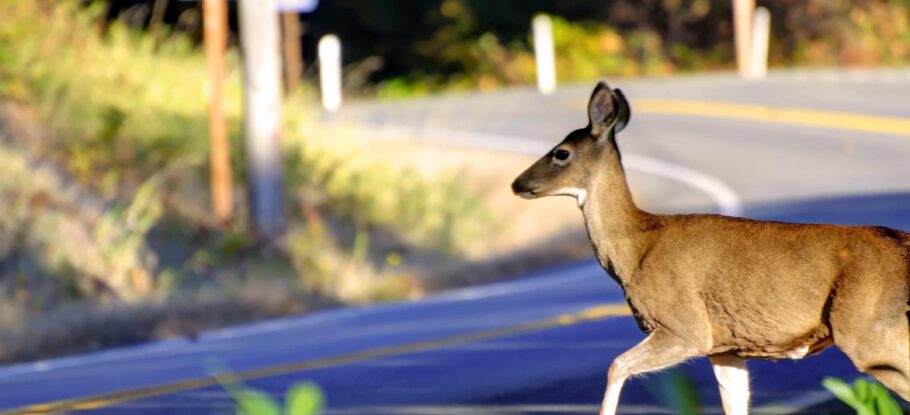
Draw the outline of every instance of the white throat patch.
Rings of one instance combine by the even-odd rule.
[[[585,204],[587,193],[585,189],[572,187],[564,187],[556,190],[549,194],[554,195],[563,195],[575,197],[577,201],[579,208],[582,208]]]

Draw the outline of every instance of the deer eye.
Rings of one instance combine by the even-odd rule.
[[[564,161],[568,159],[571,153],[567,150],[561,149],[559,149],[555,151],[554,156],[556,160]]]

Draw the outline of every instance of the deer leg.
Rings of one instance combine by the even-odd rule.
[[[744,359],[738,357],[733,355],[715,355],[709,357],[716,377],[718,382],[725,415],[747,415],[748,411],[750,396],[749,379],[748,370]]]
[[[599,415],[615,415],[619,400],[621,390],[624,383],[630,376],[661,369],[681,362],[689,358],[700,355],[695,348],[688,345],[682,340],[668,333],[654,331],[643,341],[619,356],[614,360],[609,369],[607,379],[607,386]]]
[[[859,370],[869,374],[903,399],[910,402],[910,312],[908,312],[908,282],[902,286],[875,285],[868,281],[884,281],[881,270],[873,267],[868,269],[857,267],[853,272],[852,277],[839,284],[830,310],[830,321],[834,343],[845,353]]]

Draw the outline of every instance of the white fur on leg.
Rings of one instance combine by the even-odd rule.
[[[750,394],[749,379],[748,370],[744,359],[730,355],[719,355],[710,357],[714,372],[718,382],[724,409],[726,415],[747,415],[749,406]]]
[[[607,386],[599,415],[615,415],[618,405],[621,390],[626,379],[625,377],[619,378],[615,376],[616,367],[612,366],[610,372],[608,375],[608,381]]]
[[[621,392],[624,382],[631,376],[664,368],[683,361],[688,358],[697,354],[695,350],[690,348],[674,336],[655,330],[644,340],[632,348],[623,353],[614,360],[608,372],[607,386],[599,415],[615,415],[617,410]]]

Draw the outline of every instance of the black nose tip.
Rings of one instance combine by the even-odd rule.
[[[511,184],[511,188],[514,194],[518,194],[522,193],[526,191],[526,187],[522,182],[519,177],[519,179],[517,179]]]

